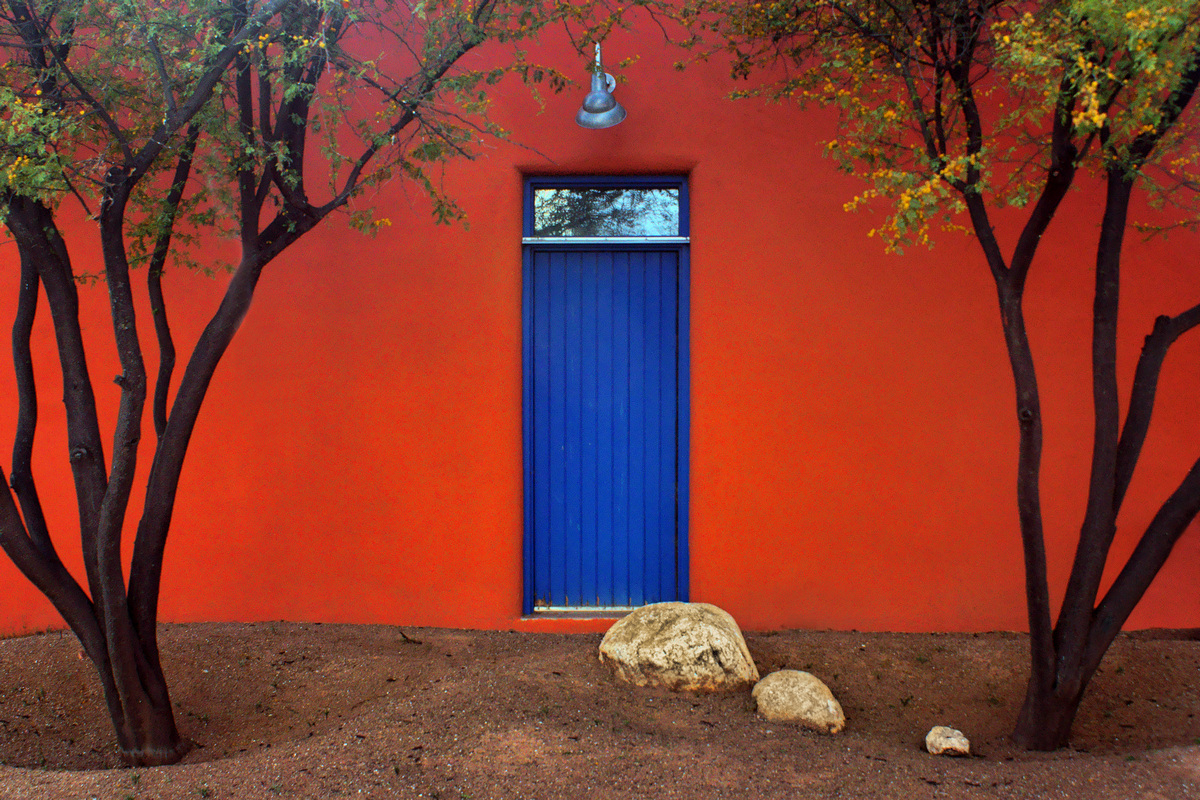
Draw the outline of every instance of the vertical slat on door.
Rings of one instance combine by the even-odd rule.
[[[548,420],[548,436],[545,445],[550,452],[547,481],[550,524],[550,531],[556,532],[555,538],[561,541],[565,537],[567,498],[565,443],[567,432],[565,420],[566,408],[565,381],[566,367],[564,355],[566,331],[567,301],[565,259],[564,253],[551,253],[547,273],[550,289],[550,353],[548,375],[550,398],[550,412]],[[549,549],[549,596],[559,598],[565,598],[565,548],[560,544]]]
[[[668,465],[676,465],[676,469],[668,470],[675,479],[660,491],[658,513],[660,530],[675,532],[679,531],[678,504],[678,380],[677,361],[663,370],[661,388],[663,418],[659,422],[664,435],[660,438],[660,461],[666,474]],[[659,337],[664,347],[670,347],[674,351],[678,346],[678,311],[679,259],[678,252],[659,252],[660,300]],[[659,571],[658,599],[677,599],[678,576],[677,536],[659,536]]]
[[[631,392],[629,377],[630,351],[629,254],[625,252],[609,253],[613,266],[613,307],[611,351],[613,359],[612,388],[615,406],[611,430],[613,443],[612,483],[614,493],[612,510],[613,526],[610,535],[610,559],[609,570],[612,577],[605,594],[608,604],[616,605],[625,604],[629,595],[629,533],[631,518],[628,488],[630,479],[629,460],[630,449],[628,436]]]
[[[645,536],[642,543],[644,555],[643,602],[651,602],[657,599],[659,582],[659,538],[671,533],[661,528],[659,516],[660,497],[669,483],[673,482],[673,468],[670,475],[664,475],[660,454],[660,441],[672,432],[662,430],[662,407],[664,399],[661,391],[666,343],[661,341],[659,319],[661,311],[661,280],[658,270],[659,252],[649,252],[643,256],[646,345],[644,366],[645,376],[646,415],[644,433]]]
[[[598,291],[597,282],[597,253],[582,253],[580,303],[581,307],[580,338],[581,355],[580,430],[581,459],[580,482],[580,515],[581,519],[579,557],[580,580],[578,597],[574,602],[578,605],[596,605],[598,601],[597,578],[597,489],[599,424],[598,405],[598,353],[600,345],[597,323]]]
[[[645,476],[646,444],[644,435],[649,399],[646,395],[646,325],[644,253],[632,253],[629,258],[629,288],[628,297],[629,319],[629,387],[630,399],[628,439],[629,507],[628,546],[628,593],[626,602],[631,605],[640,605],[644,602],[643,595],[645,566],[644,557],[646,514]]]
[[[582,404],[581,289],[581,257],[568,255],[565,260],[565,301],[566,305],[564,341],[562,353],[565,369],[561,391],[564,403],[565,434],[559,445],[564,451],[565,519],[562,531],[563,559],[563,589],[560,595],[563,605],[579,605],[580,580],[581,505],[582,433]]]
[[[527,483],[532,488],[532,496],[527,501],[533,504],[532,524],[535,531],[548,531],[552,529],[550,494],[551,454],[546,444],[550,438],[546,429],[551,423],[550,407],[552,394],[550,376],[551,326],[551,303],[549,253],[535,253],[530,267],[533,298],[527,323],[532,327],[533,379],[528,383],[532,397],[532,419],[527,422],[533,430],[529,437],[532,442],[531,452],[526,455],[532,460],[533,479]],[[549,604],[550,576],[550,549],[535,542],[531,550],[533,562],[533,602],[540,604]]]
[[[599,605],[610,605],[613,584],[613,559],[612,532],[616,527],[615,500],[618,493],[614,479],[614,428],[621,404],[615,384],[613,335],[615,271],[611,252],[600,252],[596,257],[597,298],[596,313],[598,335],[596,371],[598,391],[596,421],[597,438],[596,483],[597,537],[594,604]]]

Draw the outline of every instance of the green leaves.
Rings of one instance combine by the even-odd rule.
[[[935,0],[921,3],[872,0],[819,0],[766,3],[702,0],[688,4],[683,17],[691,29],[711,32],[697,45],[703,54],[728,56],[732,75],[751,79],[751,85],[734,96],[817,103],[838,109],[841,135],[825,149],[842,170],[865,177],[870,188],[847,207],[871,206],[888,214],[876,231],[890,249],[930,241],[931,228],[962,228],[964,201],[977,196],[996,206],[1024,207],[1045,182],[1053,145],[1071,150],[1077,167],[1118,165],[1162,192],[1200,179],[1194,122],[1181,115],[1196,86],[1200,48],[1200,3],[1195,0],[1079,0],[1039,6],[979,0]]]
[[[0,87],[0,192],[33,197],[51,206],[76,197],[92,215],[116,189],[105,176],[123,176],[121,192],[131,191],[122,212],[132,264],[146,262],[160,238],[170,231],[173,263],[196,265],[195,243],[206,237],[238,237],[247,202],[296,229],[290,220],[343,207],[365,189],[394,179],[412,182],[430,197],[433,215],[440,221],[460,220],[463,212],[439,189],[441,166],[452,159],[472,157],[486,138],[508,135],[487,117],[492,97],[510,78],[538,91],[559,91],[572,82],[557,66],[534,63],[518,45],[548,25],[569,22],[582,43],[597,38],[619,21],[606,1],[521,3],[450,0],[257,0],[243,4],[219,0],[30,0],[39,33],[31,41],[6,40]],[[195,128],[198,138],[182,197],[169,192],[187,128]],[[498,44],[486,61],[468,63],[464,56],[485,40]],[[353,226],[372,233],[374,222],[358,212]]]
[[[61,154],[62,147],[69,144],[83,125],[79,115],[44,96],[41,90],[35,90],[30,97],[22,97],[9,86],[0,86],[0,147],[0,192],[29,197],[53,205],[66,189],[65,162]]]

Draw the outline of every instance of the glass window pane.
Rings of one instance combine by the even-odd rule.
[[[679,236],[679,188],[631,188],[613,189],[591,188],[536,188],[534,192],[534,210],[533,235],[544,237],[639,236]]]

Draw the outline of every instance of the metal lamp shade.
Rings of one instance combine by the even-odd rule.
[[[591,90],[585,98],[581,107],[576,116],[576,121],[580,126],[591,129],[601,129],[611,127],[623,121],[627,115],[626,111],[616,100],[611,93],[616,84],[613,77],[601,71],[593,72],[591,83]]]

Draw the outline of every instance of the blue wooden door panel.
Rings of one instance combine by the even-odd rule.
[[[528,482],[532,547],[533,606],[629,606],[679,597],[679,355],[680,250],[676,249],[598,248],[534,248],[529,253],[530,306],[527,323],[527,375]]]

